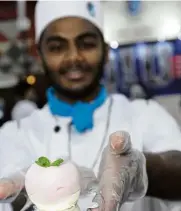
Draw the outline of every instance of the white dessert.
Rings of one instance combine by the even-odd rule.
[[[58,166],[54,166],[44,167],[40,166],[36,163],[31,166],[28,171],[25,178],[25,187],[28,195],[33,204],[36,206],[38,211],[66,211],[64,210],[76,211],[80,209],[77,206],[77,202],[79,198],[80,192],[80,182],[79,173],[75,165],[70,162],[63,162]]]

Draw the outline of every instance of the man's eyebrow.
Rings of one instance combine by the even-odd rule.
[[[51,36],[47,38],[46,41],[47,44],[54,41],[60,42],[64,41],[62,42],[68,41],[66,39],[60,36]]]
[[[83,33],[79,35],[74,39],[79,40],[87,38],[91,38],[96,39],[98,38],[98,35],[96,33],[92,32],[86,32],[84,33]],[[67,42],[67,39],[63,37],[54,35],[50,36],[46,39],[46,44],[50,44],[49,43],[54,41],[55,42]]]
[[[92,32],[86,32],[82,34],[81,33],[78,37],[77,35],[77,39],[78,39],[81,40],[79,39],[92,38],[97,39],[98,37],[98,35],[96,33]]]

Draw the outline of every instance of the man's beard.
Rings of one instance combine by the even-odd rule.
[[[49,82],[49,85],[53,87],[60,96],[64,96],[73,100],[80,100],[86,98],[90,96],[97,91],[101,83],[101,80],[104,74],[104,59],[102,59],[100,63],[96,66],[97,71],[92,82],[87,86],[82,89],[73,90],[65,88],[57,83],[56,82],[53,76],[53,74],[46,64],[45,60],[43,60],[43,66],[45,73],[48,78]]]

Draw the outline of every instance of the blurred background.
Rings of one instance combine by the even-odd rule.
[[[181,126],[181,99],[180,95],[181,89],[181,17],[180,15],[181,1],[141,1],[102,1],[104,16],[104,34],[106,40],[110,46],[110,61],[105,68],[104,82],[110,92],[122,93],[132,100],[136,98],[142,98],[147,99],[154,98],[168,110]],[[14,119],[18,112],[16,108],[17,103],[28,100],[32,102],[32,106],[30,106],[29,111],[35,106],[40,108],[46,103],[45,92],[48,85],[37,56],[34,38],[34,9],[37,1],[0,1],[0,125],[9,120]]]

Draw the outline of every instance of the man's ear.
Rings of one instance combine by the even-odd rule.
[[[109,54],[110,46],[106,43],[104,43],[105,47],[105,63],[107,64],[109,61]]]

